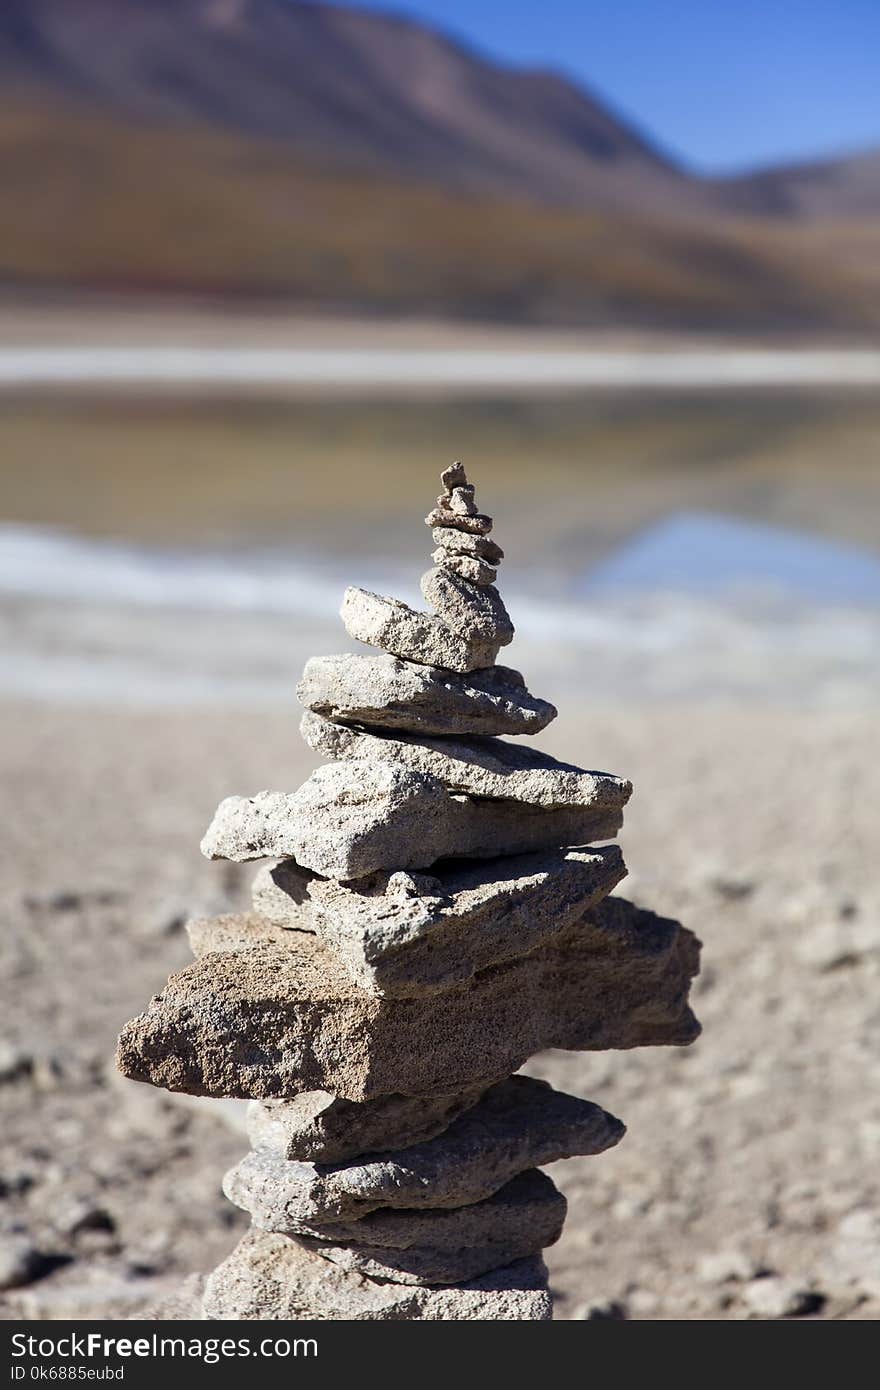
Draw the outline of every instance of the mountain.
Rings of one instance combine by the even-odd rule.
[[[762,170],[730,180],[720,187],[729,206],[760,214],[814,221],[860,218],[880,219],[880,148],[824,161],[806,162]]]
[[[732,182],[693,177],[588,93],[554,73],[510,70],[412,20],[298,0],[0,0],[0,174],[5,192],[0,230],[0,286],[85,288],[271,297],[283,302],[401,314],[419,312],[585,323],[625,322],[695,327],[873,329],[880,321],[875,169],[870,158],[814,170],[769,171]],[[820,211],[851,214],[840,232]]]
[[[701,199],[695,186],[647,141],[578,87],[553,73],[508,70],[411,20],[295,0],[4,0],[0,20],[0,81],[71,98],[137,121],[181,126],[196,124],[283,141],[310,158],[479,191],[584,206],[620,207]]]

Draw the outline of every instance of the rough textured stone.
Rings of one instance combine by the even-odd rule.
[[[557,716],[555,707],[529,694],[520,672],[501,666],[463,676],[418,665],[388,656],[365,656],[347,654],[310,658],[297,691],[298,700],[309,710],[339,722],[439,735],[454,734],[533,734],[541,731]]]
[[[449,509],[439,507],[432,510],[425,519],[426,525],[432,528],[439,528],[448,527],[478,535],[488,535],[493,527],[492,517],[482,514],[469,516],[456,513]]]
[[[258,1228],[293,1234],[308,1234],[325,1223],[356,1221],[379,1208],[429,1209],[459,1207],[483,1201],[523,1171],[575,1155],[593,1155],[613,1146],[625,1133],[622,1123],[592,1103],[555,1091],[547,1083],[517,1075],[489,1089],[480,1101],[457,1119],[445,1133],[415,1146],[336,1166],[290,1161],[266,1150],[249,1153],[224,1179],[224,1191],[231,1201],[249,1212]]]
[[[46,1259],[27,1236],[13,1233],[0,1235],[0,1290],[12,1289],[29,1283],[46,1271],[47,1263]]]
[[[490,1197],[471,1205],[449,1209],[395,1211],[388,1209],[376,1211],[354,1222],[328,1224],[321,1236],[295,1236],[302,1245],[347,1270],[406,1284],[455,1284],[539,1252],[559,1239],[568,1205],[548,1176],[534,1169],[518,1175]]]
[[[408,1286],[346,1273],[284,1236],[248,1231],[229,1258],[208,1277],[204,1299],[204,1313],[211,1320],[548,1320],[553,1316],[546,1267],[540,1256],[527,1259],[450,1288]]]
[[[474,584],[484,586],[493,585],[497,577],[497,569],[477,557],[457,554],[441,547],[431,553],[436,567],[447,569]]]
[[[248,1107],[247,1126],[252,1146],[283,1159],[326,1164],[337,1163],[376,1152],[413,1146],[434,1138],[479,1100],[486,1088],[481,1085],[450,1094],[410,1097],[394,1095],[359,1104],[348,1101],[324,1091],[307,1092],[288,1101],[252,1101]]]
[[[478,637],[494,645],[496,649],[513,641],[514,627],[498,590],[492,585],[478,586],[445,568],[434,567],[421,577],[421,590],[426,601],[434,607],[439,618],[455,633],[469,639]]]
[[[825,1301],[824,1297],[798,1280],[776,1276],[767,1276],[750,1281],[742,1288],[741,1297],[746,1307],[754,1316],[770,1320],[801,1317],[817,1311]]]
[[[312,881],[313,920],[315,929],[364,989],[391,997],[415,996],[450,988],[486,968],[534,950],[581,918],[621,881],[626,871],[618,845],[588,850],[558,850],[469,864],[453,861],[438,865],[432,875],[380,874],[346,885],[326,879]]]
[[[450,792],[488,799],[516,800],[547,808],[580,805],[622,809],[631,797],[632,785],[626,780],[600,771],[587,771],[572,764],[561,762],[538,749],[487,737],[453,738],[377,732],[335,723],[307,709],[299,730],[310,747],[326,757],[393,761],[438,778]]]
[[[467,485],[466,471],[463,464],[460,460],[456,460],[440,473],[441,481],[448,494],[456,487]]]
[[[382,869],[424,868],[448,856],[487,857],[558,845],[581,845],[614,837],[622,823],[622,812],[615,808],[581,806],[547,809],[506,801],[484,801],[451,795],[436,778],[393,764],[357,760],[327,764],[318,768],[296,793],[259,792],[255,797],[229,797],[222,802],[203,839],[201,849],[208,858],[241,862],[270,857],[292,858],[315,873],[341,880],[358,878]]]
[[[199,1321],[204,1319],[203,1301],[206,1281],[204,1275],[195,1274],[187,1277],[178,1287],[137,1315],[135,1321]]]
[[[486,632],[485,627],[455,630],[439,617],[414,610],[400,600],[350,586],[345,592],[341,614],[346,630],[352,638],[401,658],[462,673],[493,666],[502,642]]]
[[[443,552],[481,559],[491,566],[498,566],[504,557],[504,551],[497,543],[485,536],[475,535],[460,531],[452,527],[438,527],[432,533],[433,543]]]
[[[302,867],[292,859],[285,859],[276,863],[263,865],[256,873],[252,887],[252,900],[255,910],[270,921],[287,929],[315,931],[313,907],[308,888],[317,876],[310,870]],[[191,926],[187,925],[190,938],[195,950]]]
[[[372,875],[347,885],[313,876],[310,891],[313,911],[307,925],[302,908],[294,903],[295,920],[288,922],[274,899],[268,917],[258,906],[270,894],[255,892],[255,913],[196,920],[186,926],[196,956],[290,943],[289,929],[317,931],[358,986],[370,993],[389,998],[416,997],[449,989],[488,967],[532,951],[572,924],[607,895],[626,874],[618,846],[587,850],[562,850],[481,862],[477,867],[450,860],[436,867],[436,876],[401,872]],[[283,861],[269,871],[282,884],[288,870],[296,882],[300,872],[293,861]]]
[[[478,508],[475,501],[475,490],[472,484],[453,486],[447,495],[448,500],[444,499],[444,505],[448,506],[449,510],[456,514],[471,517],[478,514]]]
[[[208,918],[192,919],[186,923],[186,930],[194,956],[200,958],[213,954],[220,954],[246,951],[267,946],[276,946],[284,949],[291,939],[291,932],[302,929],[282,926],[257,911],[253,913],[232,914]]]
[[[583,1050],[689,1043],[700,1030],[687,1004],[688,984],[698,965],[698,941],[677,923],[638,909],[622,899],[608,898],[574,926],[528,956],[482,972],[463,987],[418,999],[390,1000],[364,994],[322,942],[305,932],[288,932],[289,944],[205,957],[170,978],[164,991],[121,1034],[116,1062],[124,1075],[172,1090],[206,1095],[269,1099],[321,1088],[355,1102],[384,1096],[450,1093],[513,1072],[531,1055],[548,1047]]]

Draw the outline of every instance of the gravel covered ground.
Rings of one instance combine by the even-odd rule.
[[[564,1237],[548,1254],[560,1318],[682,1319],[880,1316],[880,1209],[877,1205],[880,1098],[876,1086],[880,928],[875,835],[880,775],[878,724],[871,716],[668,703],[662,707],[584,706],[580,718],[565,713],[541,739],[542,746],[586,765],[632,776],[636,789],[621,842],[632,873],[619,891],[695,927],[704,942],[704,970],[694,997],[705,1035],[690,1050],[588,1055],[554,1053],[535,1058],[528,1069],[611,1109],[629,1126],[621,1146],[599,1158],[568,1161],[551,1171],[571,1203]],[[0,1306],[5,1317],[121,1317],[136,1313],[189,1272],[208,1269],[228,1252],[246,1221],[220,1194],[221,1173],[244,1151],[240,1106],[167,1096],[114,1076],[112,1057],[117,1030],[189,956],[182,923],[189,912],[235,905],[245,897],[251,869],[205,863],[197,843],[220,796],[270,785],[294,787],[311,766],[291,712],[129,713],[5,704],[0,735],[0,773],[5,799],[0,867],[4,1004],[0,1037]]]

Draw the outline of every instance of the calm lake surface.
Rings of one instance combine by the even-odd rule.
[[[817,689],[835,702],[867,689],[877,673],[880,554],[878,547],[880,401],[863,392],[701,392],[498,395],[286,398],[40,392],[3,396],[0,478],[0,694],[157,700],[289,698],[297,666],[311,650],[342,650],[348,643],[336,617],[343,584],[360,583],[418,603],[418,577],[430,564],[431,539],[421,520],[434,502],[440,469],[456,456],[464,460],[506,555],[499,581],[518,628],[514,664],[530,659],[581,695],[774,690],[787,700]]]

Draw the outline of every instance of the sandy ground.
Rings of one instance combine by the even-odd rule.
[[[851,339],[826,333],[814,336],[765,333],[746,339],[731,339],[729,335],[628,328],[609,325],[590,328],[506,324],[501,322],[447,320],[415,316],[406,319],[329,313],[322,315],[286,303],[277,310],[264,302],[231,304],[228,300],[165,298],[152,292],[147,296],[11,292],[7,289],[0,299],[0,346],[39,347],[135,343],[155,346],[177,341],[207,347],[298,347],[341,348],[358,347],[454,349],[624,351],[719,348],[732,343],[768,347],[806,347],[853,346]]]
[[[607,707],[585,703],[578,717],[563,715],[541,740],[549,750],[632,777],[637,787],[622,842],[632,875],[622,889],[641,903],[682,917],[704,940],[704,971],[694,997],[705,1035],[689,1050],[586,1055],[555,1053],[535,1058],[529,1069],[606,1106],[626,1121],[629,1132],[616,1151],[551,1170],[571,1203],[564,1237],[548,1254],[559,1318],[703,1319],[760,1317],[873,1318],[880,1315],[880,1215],[877,1208],[880,1096],[875,1087],[880,949],[875,835],[880,773],[877,721],[864,715],[699,707]],[[239,1107],[170,1098],[114,1076],[111,1057],[118,1027],[189,957],[182,922],[188,912],[240,902],[252,871],[204,863],[196,845],[218,799],[229,792],[295,784],[310,765],[291,712],[125,713],[6,704],[0,725],[3,1016],[0,1028],[0,1271],[19,1261],[21,1284],[0,1297],[4,1317],[122,1317],[137,1312],[191,1271],[208,1269],[228,1252],[246,1222],[220,1194],[220,1175],[243,1151]]]
[[[873,388],[880,382],[880,351],[876,344],[828,340],[726,339],[720,336],[619,330],[538,329],[479,322],[459,325],[431,319],[387,320],[259,311],[243,305],[239,312],[207,303],[186,305],[118,299],[61,303],[24,298],[0,303],[0,389],[135,390],[241,392],[407,395],[412,392],[455,390],[468,396],[494,390],[530,395],[551,391],[638,390],[666,391],[838,387]]]
[[[880,352],[872,349],[770,350],[624,351],[530,350],[364,346],[344,349],[313,347],[263,349],[182,345],[138,346],[105,344],[95,346],[0,348],[0,387],[154,389],[186,393],[194,388],[222,392],[261,389],[324,391],[344,396],[354,391],[387,395],[416,390],[454,390],[479,395],[492,390],[541,394],[547,391],[606,389],[627,391],[646,389],[677,392],[689,388],[730,390],[836,386],[876,388],[880,381]]]

